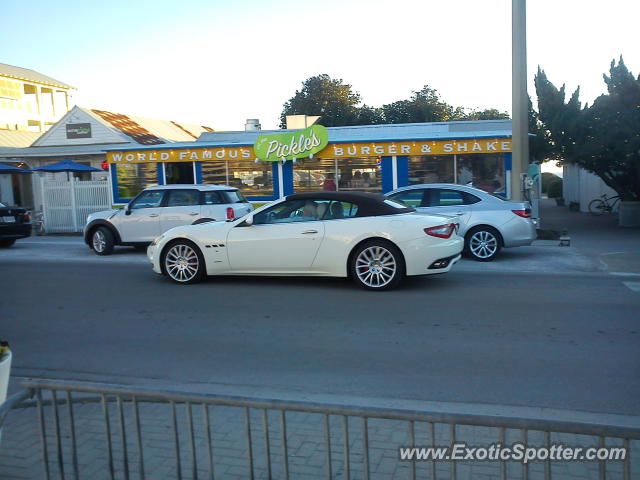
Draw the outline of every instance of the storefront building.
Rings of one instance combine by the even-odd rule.
[[[293,193],[323,190],[355,190],[383,193],[405,185],[428,183],[445,183],[472,184],[487,191],[509,197],[511,161],[511,120],[459,122],[341,127],[328,127],[328,144],[315,154],[292,160],[265,161],[258,158],[254,144],[260,137],[288,132],[279,131],[203,132],[197,141],[129,148],[111,149],[107,152],[115,203],[126,203],[143,189],[151,185],[185,183],[222,184],[238,187],[253,202],[270,201]]]

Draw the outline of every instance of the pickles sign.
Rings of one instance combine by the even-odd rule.
[[[318,125],[314,125],[305,129],[292,132],[263,135],[257,138],[254,144],[254,151],[258,159],[266,161],[293,160],[299,158],[309,157],[323,150],[328,145],[328,131],[324,126]]]

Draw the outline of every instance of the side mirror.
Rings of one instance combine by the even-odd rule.
[[[249,226],[253,225],[253,223],[254,219],[253,214],[248,214],[243,223],[247,226]]]
[[[125,215],[130,215],[131,213],[131,209],[129,203],[125,208]]]

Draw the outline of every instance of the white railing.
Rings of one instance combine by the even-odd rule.
[[[41,178],[41,185],[43,202],[44,228],[46,233],[62,233],[81,232],[88,215],[97,211],[109,209],[111,206],[110,189],[107,181],[48,181]]]

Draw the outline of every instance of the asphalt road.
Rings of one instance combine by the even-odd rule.
[[[327,394],[540,407],[640,415],[640,293],[630,287],[636,283],[598,271],[550,275],[496,270],[495,266],[483,271],[474,263],[470,269],[462,265],[447,275],[409,279],[400,289],[389,292],[366,292],[345,280],[310,278],[217,278],[192,286],[178,286],[154,274],[138,252],[138,263],[34,261],[0,258],[0,337],[10,340],[14,354],[13,375],[108,381],[120,383],[190,384],[214,391],[217,387]]]

